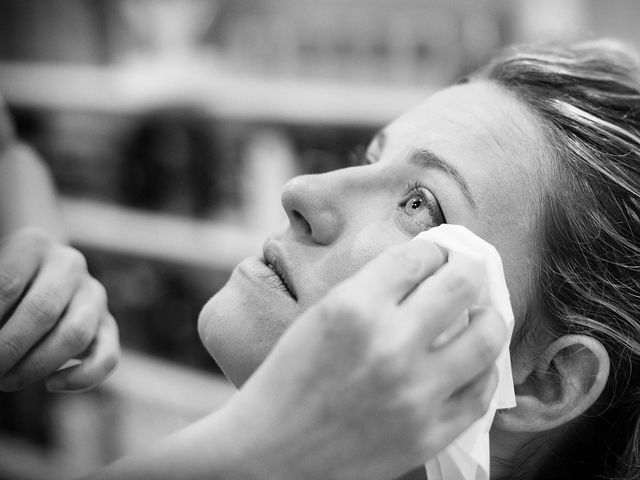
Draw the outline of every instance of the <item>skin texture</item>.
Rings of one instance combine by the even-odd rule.
[[[535,120],[515,98],[492,83],[476,82],[449,88],[439,92],[389,125],[370,144],[364,164],[327,173],[294,178],[283,187],[282,202],[291,224],[267,240],[268,249],[277,250],[298,300],[278,291],[256,266],[256,259],[247,260],[236,268],[226,286],[209,301],[201,313],[199,324],[202,341],[234,384],[239,387],[260,364],[283,332],[302,312],[315,303],[336,283],[352,275],[366,262],[391,245],[407,241],[422,230],[436,224],[436,218],[425,208],[411,209],[412,186],[419,181],[437,200],[447,222],[465,226],[494,245],[502,256],[516,318],[516,328],[524,310],[531,283],[528,273],[533,258],[533,228],[539,196],[535,179],[539,167],[542,135]],[[414,151],[429,149],[456,169],[467,184],[475,206],[471,206],[456,182],[440,169],[423,167],[408,161]]]

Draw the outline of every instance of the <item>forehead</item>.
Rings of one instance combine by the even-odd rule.
[[[496,246],[502,257],[512,293],[521,298],[528,286],[534,254],[534,235],[541,196],[543,164],[544,138],[539,121],[522,103],[509,92],[490,82],[474,82],[442,90],[392,123],[384,132],[383,158],[401,158],[414,149],[429,149],[454,166],[465,179],[478,206],[477,212],[458,209],[454,218],[447,218],[449,222],[462,224]]]
[[[385,129],[386,147],[408,148],[425,142],[462,157],[460,161],[471,162],[483,162],[487,167],[491,160],[485,156],[491,154],[503,167],[532,166],[530,148],[536,144],[539,148],[542,137],[538,121],[519,100],[509,92],[496,84],[486,81],[478,81],[444,89],[427,98],[424,102],[406,113]],[[511,157],[511,161],[505,163],[507,157]]]
[[[461,171],[480,207],[495,209],[503,204],[530,204],[538,198],[537,191],[542,182],[540,177],[545,149],[544,137],[538,120],[524,105],[510,93],[495,84],[488,82],[474,82],[447,88],[435,94],[388,126],[384,132],[384,152],[395,158],[400,158],[415,149],[429,149]]]

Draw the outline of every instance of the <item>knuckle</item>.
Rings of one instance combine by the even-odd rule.
[[[45,290],[26,297],[24,306],[26,313],[32,318],[49,325],[55,322],[61,313],[62,307],[59,300],[54,292],[47,290]]]
[[[22,370],[22,376],[28,376],[32,378],[41,378],[45,376],[47,372],[47,364],[46,360],[39,355],[33,355],[28,361]]]
[[[476,297],[478,293],[479,287],[473,276],[459,267],[457,266],[448,270],[447,274],[442,276],[443,287],[447,295],[451,296],[455,298],[460,298],[466,301],[470,301]]]
[[[345,291],[341,289],[330,294],[321,302],[315,306],[318,317],[321,322],[323,335],[332,339],[333,345],[345,345],[349,344],[352,351],[368,351],[369,340],[372,334],[369,318],[359,303],[354,301]]]
[[[197,325],[197,329],[198,335],[200,339],[204,344],[204,339],[208,338],[207,332],[209,328],[209,317],[208,312],[206,304],[201,310],[198,316]]]
[[[103,284],[98,281],[99,280],[93,279],[92,280],[92,284],[93,284],[95,289],[101,300],[104,304],[106,304],[108,300],[108,296],[107,291]]]
[[[113,335],[116,341],[117,346],[118,350],[118,355],[120,356],[119,342],[120,334],[119,328],[117,323],[114,317],[110,314],[109,313],[108,321],[112,324],[113,330]]]
[[[489,364],[494,361],[500,352],[501,344],[496,340],[494,335],[486,332],[480,332],[476,340],[475,345],[477,361],[478,361],[482,364]]]
[[[4,339],[0,342],[0,359],[4,360],[0,363],[5,364],[4,358],[7,360],[6,364],[12,365],[20,359],[23,355],[25,351],[25,347],[19,338],[13,337],[8,338]]]
[[[79,352],[89,346],[93,339],[93,333],[85,321],[75,320],[64,332],[64,342],[71,347],[74,351]]]
[[[402,381],[406,376],[406,369],[402,362],[398,360],[395,356],[383,353],[376,360],[375,365],[376,379],[378,388],[383,389],[389,389],[389,391],[396,391],[398,386],[401,385]],[[403,404],[405,408],[409,405]]]
[[[498,310],[492,307],[484,307],[489,324],[486,329],[492,333],[492,339],[496,343],[496,347],[499,351],[507,336],[507,330],[506,321]]]
[[[113,351],[108,354],[105,358],[102,364],[104,375],[107,375],[113,371],[117,367],[120,358],[119,351]]]
[[[489,409],[494,392],[497,385],[497,379],[498,375],[497,368],[494,367],[491,371],[491,375],[487,379],[487,381],[483,384],[484,388],[480,395],[478,395],[478,409],[477,413],[481,416],[485,414]]]
[[[358,324],[363,321],[371,321],[375,314],[375,310],[370,299],[366,298],[362,291],[355,289],[342,289],[330,298],[325,306],[328,310],[328,314],[333,316],[337,320],[344,321],[348,321],[354,324]]]
[[[107,292],[105,288],[97,279],[91,278],[89,284],[93,291],[95,296],[95,304],[98,305],[101,309],[106,310],[108,302],[108,297]]]
[[[86,260],[83,254],[74,248],[67,246],[60,247],[61,251],[61,255],[64,257],[67,268],[72,271],[83,271],[87,270],[87,265]]]
[[[473,417],[477,419],[482,417],[487,411],[489,406],[489,399],[485,399],[484,396],[480,396],[473,399],[470,406],[469,410]]]
[[[109,324],[110,330],[110,335],[113,340],[115,345],[114,351],[118,357],[121,355],[120,349],[120,344],[119,340],[120,334],[119,330],[118,325],[114,317],[109,313],[108,313],[104,321]]]
[[[14,302],[22,293],[24,281],[18,274],[6,270],[4,271],[0,271],[0,302]]]
[[[496,390],[498,383],[499,377],[498,368],[495,366],[493,366],[490,374],[482,392],[481,397],[482,401],[485,405],[485,411],[488,409],[492,398]]]
[[[413,390],[419,380],[420,376],[416,377],[416,365],[413,355],[407,355],[406,349],[402,348],[400,343],[387,337],[382,339],[380,335],[375,335],[369,349],[369,360],[377,385],[385,391],[403,393],[396,399],[404,401],[398,405],[413,406],[413,396],[409,395]]]

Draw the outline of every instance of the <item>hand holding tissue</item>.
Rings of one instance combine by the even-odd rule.
[[[462,226],[445,224],[420,233],[416,238],[428,239],[448,251],[449,258],[458,255],[476,257],[481,257],[484,261],[486,269],[486,283],[478,298],[477,305],[491,305],[500,313],[506,324],[507,332],[505,343],[496,361],[499,374],[498,386],[485,415],[473,424],[441,453],[426,463],[428,480],[488,480],[490,463],[489,432],[497,408],[510,408],[516,406],[509,351],[509,344],[514,324],[514,319],[504,275],[501,258],[494,247]],[[449,339],[465,325],[452,325],[451,331],[444,333]],[[441,338],[436,339],[444,343],[446,339]]]

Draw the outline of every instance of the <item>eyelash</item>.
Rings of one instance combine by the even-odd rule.
[[[402,206],[405,206],[410,199],[415,196],[420,196],[422,200],[427,206],[431,215],[435,221],[434,225],[429,226],[416,221],[416,224],[424,229],[430,228],[432,226],[437,226],[441,224],[446,223],[446,219],[438,202],[428,188],[418,181],[408,184],[407,188],[406,201],[404,201]],[[424,192],[430,192],[427,194]]]

